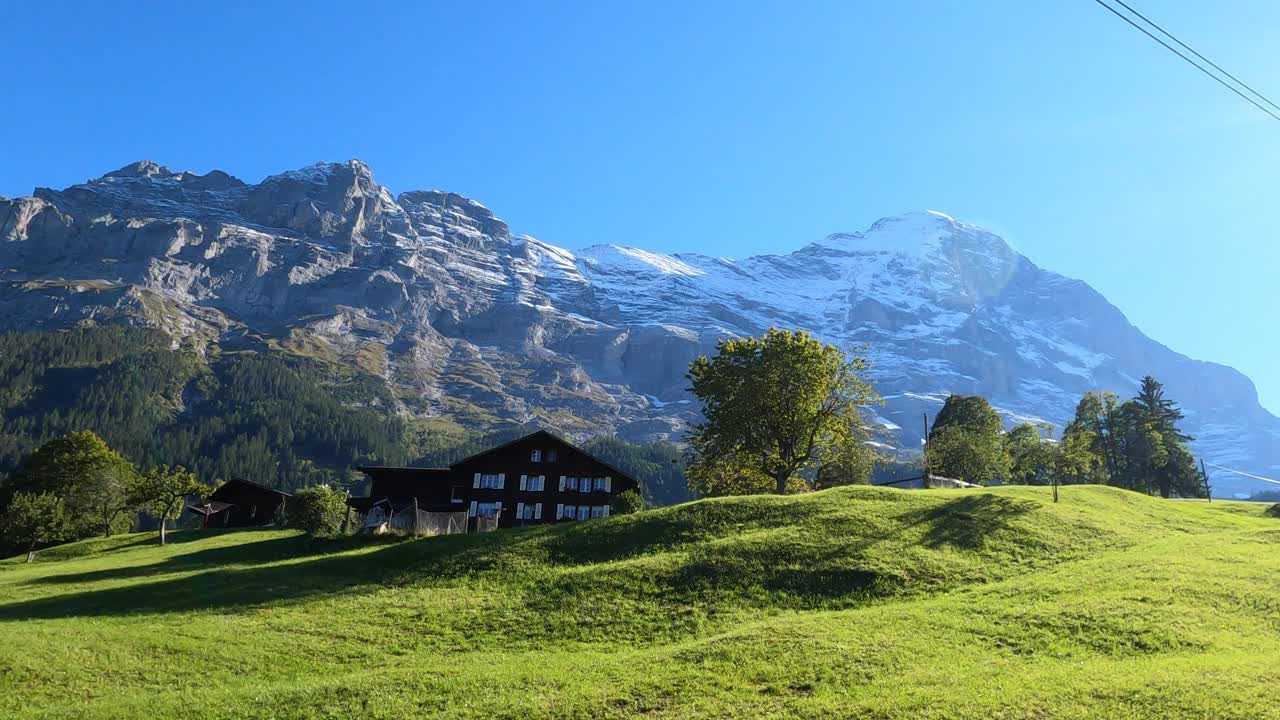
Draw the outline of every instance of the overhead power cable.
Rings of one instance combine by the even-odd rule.
[[[1280,480],[1273,479],[1242,471],[1229,468],[1213,463],[1206,461],[1206,465],[1228,472],[1273,484],[1280,485]]]
[[[1119,10],[1101,0],[1094,1],[1174,54],[1235,94],[1278,121],[1280,121],[1280,116],[1265,107],[1211,71],[1152,33]],[[1114,0],[1131,11],[1138,17],[1188,50],[1222,72],[1230,78],[1257,95],[1269,104],[1274,104],[1228,73],[1167,33],[1157,25],[1131,9],[1120,0]]]
[[[1249,85],[1204,56],[1132,7],[1122,0],[1112,0],[1174,42],[1217,70],[1279,112],[1280,106]]]

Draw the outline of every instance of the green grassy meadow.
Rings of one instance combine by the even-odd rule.
[[[1280,718],[1280,520],[1263,517],[1261,504],[1162,500],[1104,487],[1067,487],[1055,506],[1045,488],[1006,488],[987,491],[913,491],[851,487],[798,496],[711,499],[624,517],[574,524],[418,540],[350,538],[317,541],[286,531],[184,531],[162,549],[151,532],[83,542],[44,551],[31,566],[16,558],[0,565],[0,718],[558,718],[567,717],[982,718]]]

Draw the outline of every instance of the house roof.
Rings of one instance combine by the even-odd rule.
[[[406,466],[390,466],[364,465],[362,466],[357,466],[355,470],[368,474],[379,472],[411,472],[417,474],[438,474],[442,478],[450,476],[451,468],[429,468]]]
[[[409,471],[417,473],[449,473],[461,465],[478,459],[534,437],[540,436],[560,444],[581,454],[607,468],[617,476],[639,484],[637,480],[629,473],[546,430],[541,429],[463,458],[453,463],[447,468],[430,468],[386,466],[357,466],[356,470],[369,474],[381,471]]]
[[[215,494],[221,491],[225,488],[233,488],[237,486],[242,486],[280,495],[284,497],[292,497],[289,493],[257,483],[239,478],[233,478],[217,488],[214,492]]]
[[[544,437],[567,447],[606,467],[618,476],[639,483],[634,477],[612,464],[590,453],[560,437],[544,429],[536,431],[464,458],[450,465],[451,469],[537,436]]]

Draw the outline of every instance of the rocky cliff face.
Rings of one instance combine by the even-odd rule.
[[[1108,389],[1131,396],[1142,374],[1155,374],[1185,407],[1198,450],[1211,461],[1265,474],[1280,465],[1280,421],[1261,408],[1250,380],[1228,367],[1188,359],[1149,339],[1088,285],[1038,268],[991,233],[932,211],[882,219],[863,233],[837,234],[788,254],[731,259],[602,245],[575,252],[516,234],[481,204],[452,193],[420,190],[393,197],[359,161],[318,164],[248,184],[219,171],[197,176],[143,161],[65,190],[37,189],[32,197],[0,200],[0,328],[22,329],[114,320],[149,323],[198,348],[271,348],[349,362],[385,379],[409,413],[448,416],[464,424],[543,419],[586,433],[611,430],[631,439],[678,438],[696,414],[683,378],[687,362],[727,335],[757,333],[770,326],[806,328],[832,343],[869,344],[875,385],[889,401],[879,420],[898,447],[919,447],[923,413],[936,411],[948,392],[987,394],[1009,419],[1042,419],[1061,426],[1087,389]]]

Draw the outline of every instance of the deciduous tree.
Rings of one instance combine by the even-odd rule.
[[[864,357],[849,355],[835,346],[824,344],[805,332],[770,329],[763,336],[720,341],[715,357],[700,357],[692,363],[688,376],[693,394],[701,401],[704,421],[694,428],[688,439],[697,456],[695,463],[705,468],[721,465],[749,470],[772,479],[774,492],[785,495],[793,479],[815,469],[822,459],[848,450],[851,430],[862,426],[860,407],[880,400],[863,375],[868,365]]]
[[[65,504],[62,498],[50,492],[35,493],[19,492],[14,495],[0,520],[0,530],[7,544],[27,550],[27,562],[33,562],[36,548],[72,539],[73,528],[67,514]]]
[[[146,511],[160,522],[160,545],[166,544],[166,522],[180,518],[186,498],[203,499],[212,489],[199,481],[195,474],[180,466],[171,467],[156,466],[136,478],[129,489],[130,505]]]
[[[1007,481],[1009,474],[1010,462],[1001,435],[1002,424],[999,416],[983,396],[950,395],[939,413],[930,432],[925,451],[925,463],[929,473],[979,484],[988,484]]]
[[[926,467],[930,474],[958,479],[976,484],[985,485],[1007,481],[1009,474],[1009,457],[1005,452],[998,436],[993,441],[978,431],[952,424],[932,433],[926,450]]]
[[[124,515],[128,506],[126,492],[135,475],[134,467],[92,432],[80,430],[50,441],[38,449],[8,479],[0,490],[0,498],[5,499],[20,491],[35,493],[48,492],[63,498],[76,537],[85,537],[96,534],[109,535],[113,532],[127,530],[130,522]]]
[[[645,506],[644,499],[638,491],[634,490],[627,490],[614,497],[610,504],[610,512],[614,515],[621,515],[632,514],[643,511]]]
[[[763,494],[774,492],[776,488],[776,480],[758,469],[755,465],[740,458],[719,456],[696,455],[686,466],[686,476],[689,489],[695,497],[712,497]],[[798,492],[804,490],[805,484],[798,476],[789,479],[788,492]]]
[[[1059,447],[1048,438],[1052,433],[1052,426],[1045,424],[1035,425],[1024,423],[1013,428],[1004,437],[1004,445],[1010,460],[1010,481],[1018,484],[1041,485],[1051,484],[1056,473],[1060,472]]]

